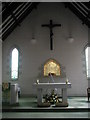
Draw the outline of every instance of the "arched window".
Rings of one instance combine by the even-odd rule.
[[[87,46],[85,50],[85,54],[86,66],[86,71],[87,79],[90,79],[90,46]]]
[[[16,80],[14,79],[18,79],[18,71],[19,57],[19,52],[17,48],[14,48],[11,53],[11,79]]]

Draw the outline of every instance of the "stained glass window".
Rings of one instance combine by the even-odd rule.
[[[50,72],[52,75],[59,76],[60,76],[60,66],[55,60],[51,59],[49,60],[48,60],[44,66],[44,76],[49,76]]]
[[[86,70],[87,78],[90,78],[90,47],[86,47],[85,51],[86,63]]]
[[[19,57],[18,59],[19,55],[19,52],[17,48],[15,48],[12,50],[11,57],[11,79],[18,79],[18,61]]]

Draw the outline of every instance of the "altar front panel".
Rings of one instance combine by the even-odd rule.
[[[37,83],[39,84],[35,83],[34,84],[34,85],[37,90],[37,100],[38,104],[41,104],[42,103],[43,95],[43,90],[46,89],[53,89],[57,88],[58,89],[62,89],[62,101],[63,103],[67,103],[68,105],[67,98],[67,88],[71,88],[71,83],[67,82],[69,83]]]

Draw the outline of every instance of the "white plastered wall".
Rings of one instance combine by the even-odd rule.
[[[86,95],[86,91],[88,84],[88,82],[86,78],[84,60],[84,55],[83,51],[86,44],[88,40],[88,29],[86,25],[82,25],[82,24],[81,20],[76,17],[69,9],[66,9],[62,3],[40,3],[35,11],[35,8],[30,15],[26,18],[24,20],[21,24],[21,26],[16,28],[9,36],[4,42],[3,47],[3,81],[11,81],[12,83],[16,83],[10,80],[10,68],[9,70],[10,62],[10,50],[12,46],[16,45],[19,47],[20,53],[20,65],[19,78],[16,82],[20,84],[21,88],[22,94],[28,95],[32,95],[36,94],[36,91],[34,87],[33,88],[33,83],[39,78],[41,83],[43,80],[47,82],[47,81],[48,80],[43,77],[42,78],[43,70],[43,64],[50,58],[56,59],[61,65],[62,65],[67,77],[72,84],[72,88],[68,89],[68,95],[75,96],[81,96]],[[49,30],[50,29],[41,27],[42,24],[48,24],[50,19],[52,19],[54,23],[61,24],[61,27],[57,27],[53,29],[54,37],[53,35],[54,45],[54,50],[51,51],[49,45],[50,38],[49,37]],[[69,37],[70,34],[74,38],[74,42],[72,43],[68,42],[67,38]],[[32,37],[32,33],[36,39],[36,43],[34,44],[33,45],[31,41]],[[61,82],[64,80],[58,78],[57,82]]]

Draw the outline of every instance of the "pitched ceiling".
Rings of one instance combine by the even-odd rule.
[[[20,26],[20,24],[28,14],[30,14],[33,9],[38,7],[37,6],[37,5],[42,3],[38,2],[2,2],[2,12],[0,14],[2,14],[2,25],[1,23],[2,29],[2,40],[4,41],[14,29],[18,26]],[[70,9],[82,22],[82,24],[86,24],[90,29],[90,2],[62,2],[65,6],[65,7]]]
[[[38,3],[36,2],[3,2],[2,5],[2,40],[4,41],[13,30],[18,26],[20,26],[20,24],[28,14],[30,14],[33,9],[37,7]]]
[[[79,18],[82,22],[82,24],[86,24],[90,29],[90,2],[68,2],[63,4],[65,4],[65,7],[67,7]]]

